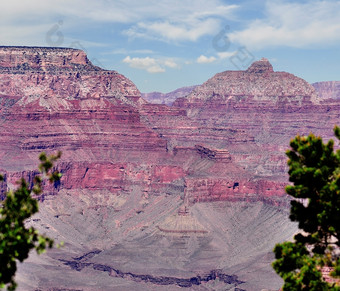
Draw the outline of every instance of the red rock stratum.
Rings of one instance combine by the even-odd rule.
[[[68,48],[0,47],[0,170],[5,176],[5,183],[0,185],[1,195],[15,187],[15,181],[23,176],[32,182],[38,155],[42,150],[50,153],[60,150],[64,153],[57,167],[63,174],[60,184],[46,187],[38,215],[28,222],[57,240],[65,242],[65,248],[52,250],[42,257],[32,256],[29,261],[19,267],[19,290],[111,290],[177,290],[181,288],[196,290],[224,290],[229,287],[244,290],[279,289],[281,282],[270,267],[271,251],[276,242],[290,238],[297,228],[286,218],[289,201],[284,193],[284,186],[287,182],[285,151],[291,138],[298,134],[307,134],[311,131],[327,138],[332,137],[332,126],[339,121],[339,101],[319,99],[313,87],[303,80],[289,73],[275,71],[266,58],[254,63],[245,71],[228,71],[217,74],[202,85],[196,87],[187,97],[177,99],[172,106],[151,104],[142,99],[139,91],[131,81],[117,72],[104,70],[91,64],[83,51]]]

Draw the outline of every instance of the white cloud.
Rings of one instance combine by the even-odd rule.
[[[147,57],[142,58],[136,57],[130,58],[132,57],[128,56],[123,59],[123,62],[129,65],[130,67],[145,70],[150,73],[160,73],[165,72],[165,67],[173,68],[177,68],[179,67],[177,63],[170,59],[164,59],[166,60]]]
[[[239,6],[235,5],[224,5],[222,0],[198,0],[194,1],[190,0],[162,0],[157,2],[152,9],[155,13],[146,18],[145,17],[136,22],[133,26],[125,30],[125,34],[132,38],[137,38],[137,37],[157,39],[169,42],[176,41],[196,41],[201,37],[205,35],[215,35],[220,29],[221,21],[231,18],[234,11]]]
[[[132,58],[129,56],[128,56],[123,59],[123,62],[129,64],[129,66],[135,68],[139,69],[143,69],[149,72],[150,73],[156,73],[165,72],[165,69],[160,66],[157,62],[156,59],[148,57],[142,58],[136,57]]]
[[[197,58],[196,62],[199,63],[211,63],[217,60],[216,59],[214,56],[209,57],[202,55],[201,55]]]
[[[316,46],[335,44],[340,42],[340,1],[319,1],[315,0],[302,3],[280,1],[267,1],[265,14],[266,18],[253,20],[246,29],[233,32],[228,35],[231,41],[247,46],[250,49],[260,49],[268,47],[285,46],[299,48],[312,48]]]
[[[225,5],[222,0],[142,0],[71,0],[10,0],[1,4],[0,19],[0,30],[2,43],[13,43],[22,38],[33,39],[43,45],[43,41],[48,28],[42,32],[37,26],[52,25],[60,20],[64,20],[63,30],[85,29],[90,26],[105,23],[120,23],[125,25],[125,33],[131,37],[153,38],[166,41],[195,41],[205,35],[214,35],[220,27],[220,21],[230,18],[237,5]],[[26,37],[25,30],[29,30],[30,37]]]
[[[220,60],[221,59],[225,59],[229,58],[234,55],[235,55],[236,51],[230,51],[232,52],[226,51],[224,52],[218,52],[217,54]]]
[[[133,37],[154,38],[167,41],[197,41],[201,37],[205,35],[212,35],[216,33],[219,29],[220,23],[219,19],[205,19],[207,20],[197,21],[196,24],[192,23],[187,23],[183,22],[179,23],[170,23],[169,21],[155,22],[146,22],[148,23],[141,22],[136,25],[125,32],[129,37]]]
[[[156,66],[151,66],[146,69],[148,71],[146,72],[153,73],[159,73],[166,72],[164,71],[166,70],[158,65],[154,65]]]
[[[164,63],[164,65],[170,68],[179,68],[179,65],[172,60],[165,60]]]
[[[219,60],[223,60],[231,57],[238,53],[236,52],[238,51],[226,51],[224,52],[218,52],[216,56],[217,57],[213,56],[208,57],[204,55],[200,55],[196,60],[197,63],[205,64],[210,63],[212,63]]]

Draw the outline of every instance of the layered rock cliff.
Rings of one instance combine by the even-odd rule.
[[[53,99],[73,100],[105,97],[117,103],[121,102],[125,104],[134,105],[145,102],[140,98],[140,92],[132,82],[128,79],[114,71],[108,71],[92,65],[83,51],[75,49],[67,48],[21,47],[0,47],[0,94],[7,96],[15,96],[25,97],[20,104],[25,104],[37,99],[53,97]]]
[[[317,95],[313,87],[305,81],[291,74],[283,72],[275,72],[271,64],[265,58],[254,63],[245,71],[228,71],[219,73],[192,91],[187,97],[177,99],[172,107],[185,109],[189,117],[207,130],[206,136],[213,136],[216,131],[228,128],[238,134],[242,133],[244,138],[233,142],[224,140],[227,135],[223,134],[224,138],[204,139],[210,146],[227,147],[235,163],[249,171],[252,177],[266,177],[266,179],[283,181],[287,180],[286,171],[286,159],[284,152],[288,148],[290,139],[298,134],[306,135],[311,132],[329,139],[333,136],[332,127],[339,122],[338,114],[339,104],[335,99],[326,101]],[[197,139],[204,138],[199,133]],[[184,131],[181,135],[185,135]]]
[[[39,215],[28,222],[58,240],[66,241],[66,249],[50,253],[41,265],[38,259],[33,259],[29,268],[22,266],[21,282],[26,290],[61,288],[90,290],[95,276],[103,289],[124,285],[128,289],[138,289],[136,280],[140,281],[144,289],[153,290],[176,290],[179,286],[209,290],[243,287],[247,290],[259,290],[267,287],[278,288],[281,282],[271,273],[269,253],[275,242],[289,238],[295,231],[295,226],[289,222],[285,212],[289,203],[283,188],[287,182],[285,150],[290,139],[298,133],[307,134],[312,131],[328,138],[332,136],[333,123],[337,123],[340,103],[334,100],[323,101],[307,82],[288,73],[275,71],[266,59],[253,63],[247,71],[228,71],[217,74],[185,97],[177,99],[172,106],[146,103],[134,83],[115,71],[109,71],[93,66],[81,50],[62,48],[0,47],[0,172],[5,174],[5,182],[0,185],[1,194],[15,186],[15,181],[21,177],[33,180],[38,154],[43,150],[49,153],[60,150],[64,153],[57,167],[63,174],[60,184],[46,186]],[[45,280],[46,267],[55,277]],[[62,274],[65,281],[56,280]]]
[[[0,138],[0,165],[4,172],[17,171],[33,168],[35,158],[41,150],[50,151],[56,149],[63,151],[64,161],[71,163],[62,170],[73,177],[73,182],[62,181],[61,187],[72,188],[94,188],[115,189],[117,193],[135,185],[150,193],[160,193],[173,182],[176,195],[192,192],[182,190],[197,177],[221,185],[231,185],[237,182],[245,189],[258,189],[241,192],[245,195],[262,200],[269,196],[259,188],[253,186],[257,181],[268,180],[270,186],[265,192],[271,193],[274,200],[285,193],[278,190],[286,179],[286,160],[283,153],[288,144],[289,139],[298,133],[307,135],[309,131],[326,134],[327,138],[331,136],[329,122],[336,123],[339,104],[334,101],[323,102],[308,83],[292,74],[274,71],[272,65],[265,59],[255,62],[245,71],[227,71],[218,74],[193,90],[187,97],[177,99],[172,107],[146,103],[133,83],[122,75],[93,66],[82,51],[68,48],[54,48],[0,47],[0,106],[2,134]],[[226,188],[218,186],[200,191],[199,197],[194,193],[189,196],[197,197],[186,201],[203,201],[233,199]],[[106,182],[99,182],[97,186],[88,184],[82,172],[71,172],[77,168],[87,168],[92,176],[92,183],[104,176],[109,177]],[[173,178],[157,181],[153,168],[160,166],[165,176],[172,177],[172,168],[179,172]],[[94,170],[100,165],[104,168],[121,167],[119,174]],[[122,173],[132,165],[137,169],[133,175]],[[327,113],[327,123],[323,117]]]
[[[319,99],[312,86],[302,79],[285,72],[274,72],[273,67],[266,58],[259,61],[255,62],[245,71],[227,71],[217,74],[200,86],[196,87],[185,99],[186,106],[194,106],[195,103],[202,103],[214,97],[220,97],[225,99],[225,101],[232,99],[243,98],[241,99],[249,98],[257,102],[284,103],[297,103],[300,105],[306,102],[311,102],[318,103]],[[180,104],[179,100],[173,105]]]

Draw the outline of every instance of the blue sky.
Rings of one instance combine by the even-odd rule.
[[[180,87],[203,83],[219,71],[246,69],[252,61],[265,57],[269,59],[276,71],[286,71],[312,82],[331,80],[340,80],[340,1],[298,1],[276,0],[268,1],[242,0],[236,1],[216,0],[23,0],[1,1],[0,20],[0,45],[53,46],[81,48],[86,51],[90,60],[95,64],[108,69],[116,70],[132,80],[142,92],[160,91],[168,92]]]

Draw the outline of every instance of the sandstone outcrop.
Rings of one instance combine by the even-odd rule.
[[[273,67],[266,58],[259,61],[255,62],[245,71],[227,71],[217,74],[200,86],[196,87],[187,97],[175,101],[174,106],[185,106],[189,108],[208,100],[213,101],[217,98],[223,98],[225,105],[231,100],[239,101],[242,100],[252,100],[259,103],[266,102],[278,106],[283,103],[301,105],[305,103],[312,102],[316,103],[320,100],[313,87],[304,80],[286,72],[274,72]]]
[[[325,113],[336,122],[336,113],[340,104],[320,101],[312,87],[301,79],[287,73],[274,71],[272,65],[265,59],[255,62],[245,71],[229,71],[218,74],[200,86],[196,87],[187,97],[177,99],[172,107],[145,103],[135,85],[117,72],[103,70],[92,65],[83,52],[75,49],[51,48],[0,47],[0,95],[2,122],[2,134],[0,138],[0,162],[4,172],[16,176],[15,171],[33,168],[35,158],[40,151],[62,150],[65,161],[69,160],[70,164],[63,164],[64,177],[59,188],[74,189],[75,185],[81,188],[109,189],[115,192],[133,188],[137,184],[149,194],[161,193],[170,187],[172,192],[183,196],[187,181],[195,181],[196,177],[208,181],[218,181],[217,186],[189,192],[192,201],[209,201],[239,198],[266,201],[272,196],[274,202],[284,194],[282,182],[286,180],[286,161],[283,152],[290,138],[297,133],[306,134],[310,130],[331,135],[328,123],[320,121]],[[238,182],[246,187],[243,196],[231,195],[227,185]],[[269,187],[265,191],[260,187],[253,187],[267,180]],[[87,169],[92,182],[78,169]],[[122,173],[130,167],[141,170],[130,170],[131,175]],[[158,178],[155,169],[161,169],[162,178]],[[110,170],[114,166],[117,175]],[[112,177],[103,181],[103,177]]]
[[[274,71],[272,65],[265,59],[255,62],[245,71],[228,71],[220,73],[192,91],[187,97],[177,99],[173,106],[149,104],[142,99],[138,90],[131,81],[114,71],[107,71],[92,65],[83,52],[75,49],[55,48],[0,47],[0,111],[2,117],[0,143],[0,157],[1,167],[10,177],[33,167],[35,158],[40,151],[62,150],[65,162],[62,170],[65,175],[59,188],[74,189],[74,185],[86,189],[110,189],[116,193],[139,185],[148,194],[166,191],[180,195],[190,192],[190,201],[209,201],[231,199],[269,200],[271,195],[275,205],[278,197],[284,196],[282,184],[286,179],[286,160],[283,152],[287,146],[290,138],[298,133],[307,135],[310,131],[332,137],[330,123],[337,123],[337,111],[340,106],[336,101],[323,101],[308,83],[292,74]],[[194,179],[204,179],[217,186],[184,191],[188,183],[196,183]],[[239,196],[231,194],[229,185],[238,182],[245,190]],[[267,180],[267,191],[255,185],[260,185]],[[88,177],[82,172],[88,168]],[[323,117],[326,113],[328,117],[327,122]]]
[[[286,72],[275,72],[271,64],[265,58],[254,63],[245,71],[228,71],[219,73],[201,85],[197,87],[186,97],[177,99],[172,106],[187,110],[187,114],[191,121],[196,123],[197,128],[205,128],[196,132],[197,144],[199,139],[205,140],[205,147],[226,148],[230,153],[233,161],[241,167],[250,172],[253,177],[261,177],[275,181],[286,181],[286,159],[284,152],[288,148],[290,139],[298,134],[306,135],[312,132],[317,135],[322,135],[325,139],[333,138],[332,127],[340,122],[337,113],[339,106],[335,99],[325,100],[317,95],[313,87],[304,80]],[[234,139],[226,138],[231,135],[225,133],[226,128],[233,130]],[[223,132],[221,138],[216,136],[216,132]],[[183,132],[179,134],[178,140],[187,133]],[[210,132],[203,135],[203,131]]]
[[[288,221],[286,212],[289,202],[283,189],[287,181],[285,151],[291,138],[297,134],[307,134],[311,131],[327,138],[332,137],[332,125],[339,122],[340,102],[319,97],[311,85],[290,73],[276,72],[266,58],[256,62],[245,71],[228,71],[217,74],[185,97],[179,98],[171,106],[147,103],[133,83],[115,71],[108,71],[92,65],[83,51],[73,49],[59,48],[0,47],[0,172],[4,174],[5,182],[0,185],[1,199],[6,189],[14,189],[17,178],[24,177],[31,183],[36,173],[37,156],[42,150],[51,153],[61,149],[63,156],[57,166],[63,176],[59,184],[46,185],[40,214],[28,222],[55,238],[68,242],[65,251],[57,250],[45,259],[49,262],[43,265],[53,274],[67,273],[64,282],[51,281],[54,285],[43,278],[45,270],[34,258],[32,265],[43,275],[31,274],[31,268],[22,267],[24,289],[29,290],[54,288],[75,289],[91,288],[93,271],[104,288],[127,281],[125,288],[136,288],[138,280],[147,290],[161,290],[161,284],[170,282],[174,289],[184,284],[189,288],[199,282],[207,290],[235,288],[238,281],[229,280],[228,274],[241,274],[242,287],[257,291],[266,287],[279,287],[280,281],[272,278],[268,252],[272,251],[272,243],[289,238],[295,231],[295,226]],[[78,260],[85,253],[92,254]]]
[[[22,97],[21,104],[26,104],[37,99],[54,97],[52,99],[72,100],[100,98],[105,98],[117,103],[120,102],[125,104],[134,105],[146,102],[140,96],[140,92],[132,82],[128,79],[114,71],[108,71],[92,65],[83,51],[69,48],[17,47],[2,47],[0,49],[0,95]]]

